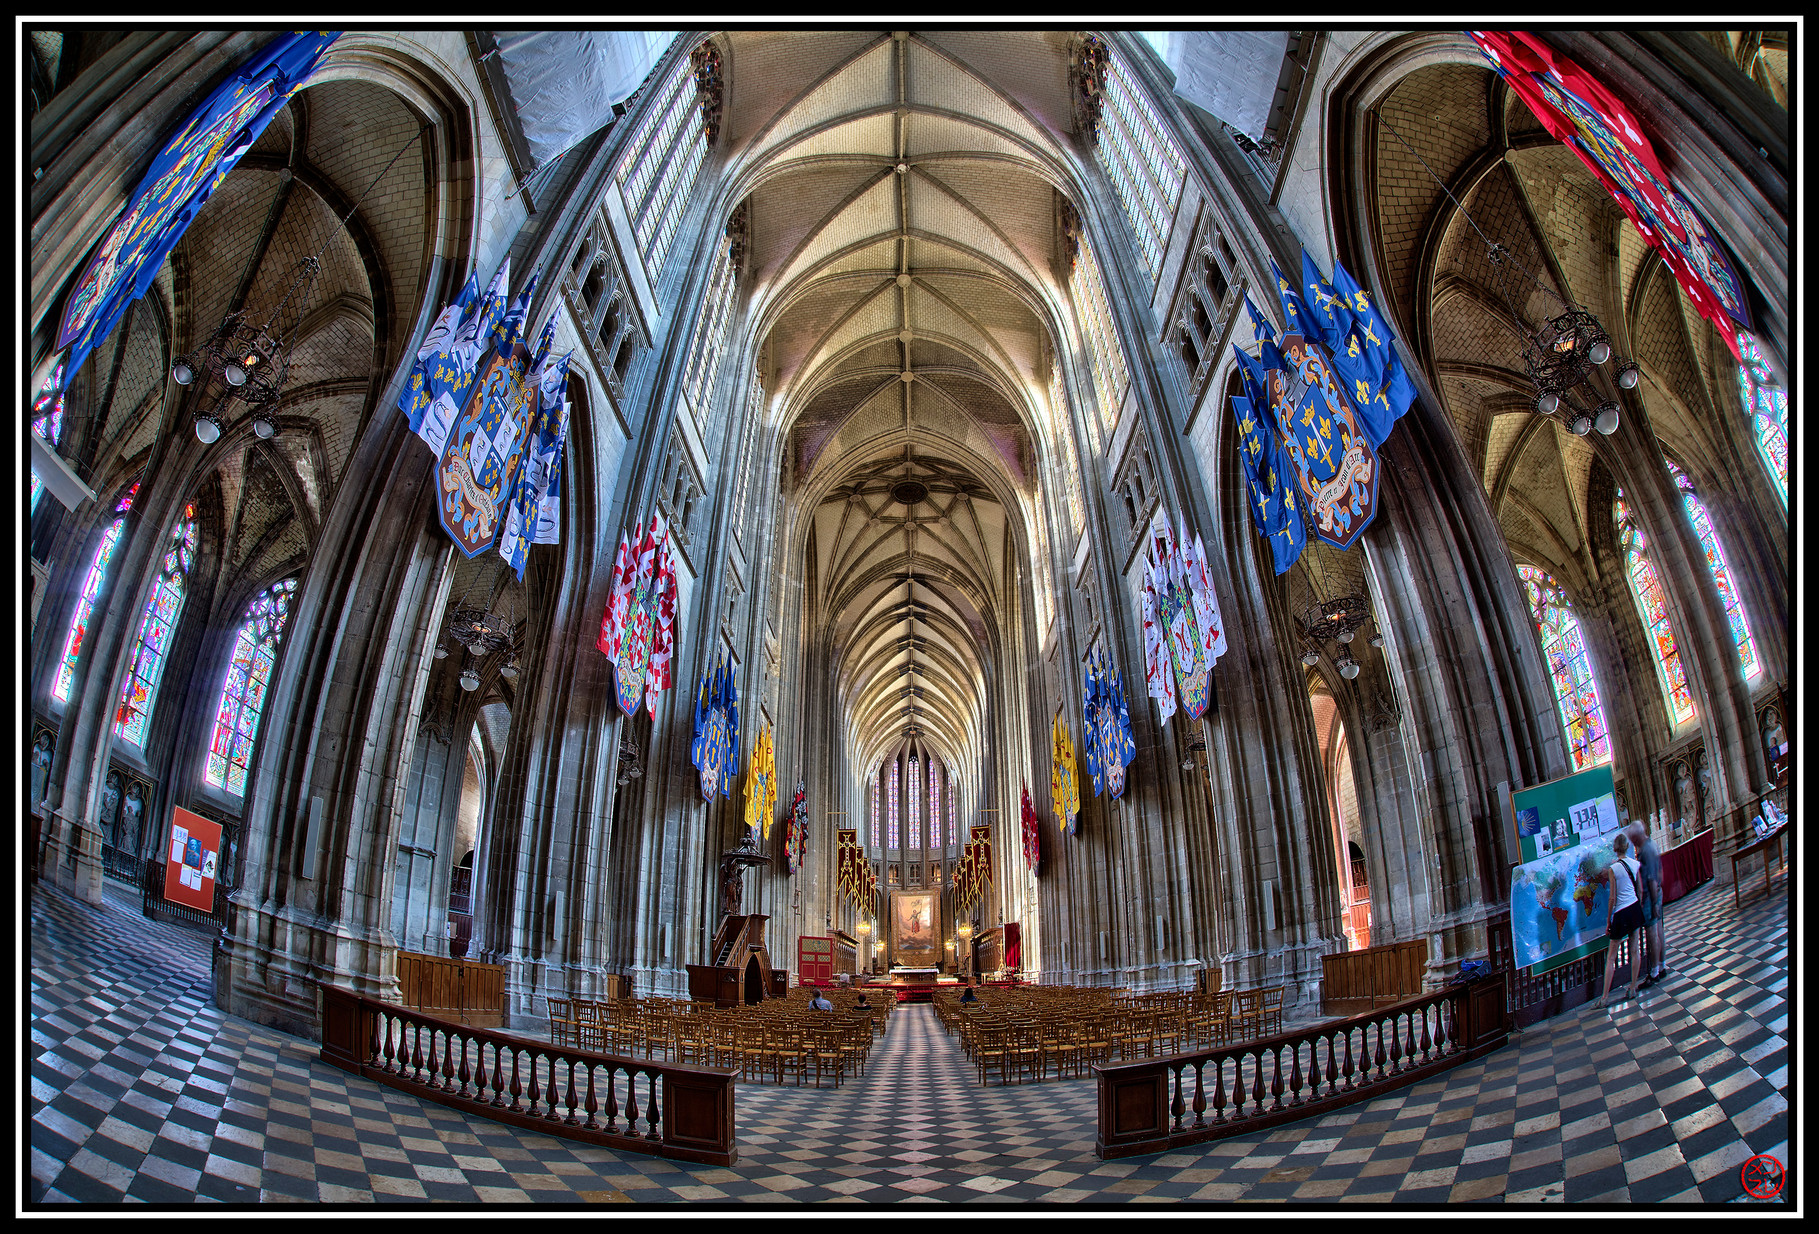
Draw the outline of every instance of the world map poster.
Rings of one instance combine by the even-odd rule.
[[[1511,794],[1515,847],[1520,863],[1512,867],[1511,927],[1516,966],[1540,974],[1578,958],[1605,950],[1609,886],[1597,880],[1616,860],[1610,845],[1619,828],[1612,770],[1607,764]]]

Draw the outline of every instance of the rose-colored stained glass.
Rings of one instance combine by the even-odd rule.
[[[243,796],[269,680],[296,586],[294,578],[271,585],[249,605],[246,619],[237,635],[225,680],[205,769],[206,780],[237,796]]]
[[[1683,506],[1693,527],[1701,542],[1709,569],[1721,595],[1742,668],[1747,678],[1754,679],[1760,675],[1761,667],[1755,652],[1745,612],[1707,511],[1697,496],[1690,477],[1670,459],[1667,464],[1682,494]]]
[[[1658,574],[1646,553],[1647,539],[1627,507],[1620,489],[1614,506],[1619,544],[1625,553],[1626,569],[1654,650],[1673,724],[1686,724],[1695,717],[1696,710],[1669,616],[1665,591]]]
[[[1777,383],[1760,341],[1749,332],[1739,329],[1736,333],[1742,360],[1738,370],[1741,397],[1746,411],[1750,416],[1757,445],[1785,503],[1787,498],[1788,452],[1788,392]]]
[[[197,539],[194,503],[187,506],[173,533],[140,625],[116,720],[115,733],[124,741],[142,748],[145,744],[150,716],[183,601],[185,579],[193,562]]]
[[[139,486],[136,481],[117,503],[115,509],[116,516],[104,532],[77,602],[66,640],[64,654],[53,689],[54,698],[67,703],[73,684],[75,666],[84,646],[95,603],[106,581],[107,569],[124,529],[124,516],[130,509]]]
[[[1562,589],[1547,573],[1531,566],[1518,566],[1518,572],[1525,585],[1532,613],[1540,633],[1540,640],[1576,770],[1611,761],[1608,732],[1579,624]]]

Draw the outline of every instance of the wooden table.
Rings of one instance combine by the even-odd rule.
[[[1783,839],[1787,830],[1786,824],[1782,824],[1764,836],[1738,848],[1731,856],[1733,867],[1733,881],[1734,903],[1741,908],[1740,883],[1737,877],[1738,870],[1744,859],[1758,852],[1763,852],[1765,893],[1771,890],[1774,865],[1771,861],[1766,850],[1772,847],[1775,852],[1775,861],[1785,863],[1785,853],[1783,847]]]
[[[1663,903],[1673,903],[1713,877],[1713,831],[1709,828],[1679,844],[1661,851]]]

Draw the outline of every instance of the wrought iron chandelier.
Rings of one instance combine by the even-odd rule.
[[[244,307],[232,308],[206,341],[171,364],[172,380],[186,388],[201,379],[205,391],[212,385],[221,391],[210,409],[197,411],[193,427],[199,441],[210,445],[221,437],[224,422],[231,414],[228,403],[236,398],[254,411],[251,427],[256,436],[266,441],[279,435],[273,405],[281,398],[306,309],[311,303],[322,269],[321,259],[335,235],[344,230],[364,199],[428,126],[427,122],[409,138],[342,217],[337,228],[328,231],[317,251],[299,261],[283,293],[259,322],[257,311]],[[270,234],[295,174],[287,166],[278,172],[278,187],[265,228]],[[246,289],[261,246],[254,247],[240,281]]]
[[[1509,318],[1520,331],[1523,361],[1535,391],[1534,408],[1541,415],[1559,415],[1563,428],[1581,438],[1595,430],[1604,436],[1614,433],[1620,424],[1620,403],[1610,384],[1625,390],[1636,388],[1641,371],[1633,359],[1618,356],[1612,369],[1605,368],[1614,359],[1610,336],[1596,315],[1580,305],[1570,302],[1531,273],[1507,246],[1489,238],[1469,211],[1395,127],[1378,112],[1378,121],[1398,138],[1486,244],[1486,258],[1496,273],[1496,291],[1503,301]],[[1532,285],[1560,308],[1538,326],[1529,325],[1509,287],[1513,267],[1520,272],[1524,293]]]
[[[511,653],[499,672],[507,681],[515,679],[520,671],[516,652],[517,630],[515,605],[508,594],[508,612],[493,612],[491,594],[485,607],[468,603],[471,586],[451,609],[444,623],[443,632],[466,652],[472,662],[465,666],[459,678],[460,687],[470,692],[478,689],[481,680],[473,663],[500,649],[508,649]],[[439,640],[434,653],[436,659],[445,659],[449,653],[447,644]]]
[[[1304,666],[1312,667],[1320,661],[1323,646],[1329,642],[1339,644],[1342,648],[1333,658],[1335,666],[1346,680],[1358,677],[1360,666],[1347,647],[1359,631],[1371,618],[1369,602],[1363,595],[1348,595],[1333,600],[1310,605],[1301,615],[1301,622],[1308,641],[1302,659]],[[1384,641],[1381,632],[1373,632],[1368,639],[1372,646],[1381,647]]]

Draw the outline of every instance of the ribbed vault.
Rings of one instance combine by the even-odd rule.
[[[799,537],[788,550],[804,554],[817,644],[831,649],[834,693],[854,777],[864,777],[908,731],[976,786],[1016,606],[1011,590],[1029,571],[1029,546],[1043,540],[1024,520],[1036,510],[1047,413],[1040,406],[1063,288],[1057,277],[1057,187],[1067,182],[1058,136],[1070,128],[1065,34],[880,34],[805,47],[792,93],[767,84],[766,115],[734,114],[732,163],[747,195],[752,317]],[[743,65],[770,62],[772,35],[732,34],[727,58],[734,108],[757,97],[740,95]],[[1016,65],[1012,79],[987,78],[970,64]]]

